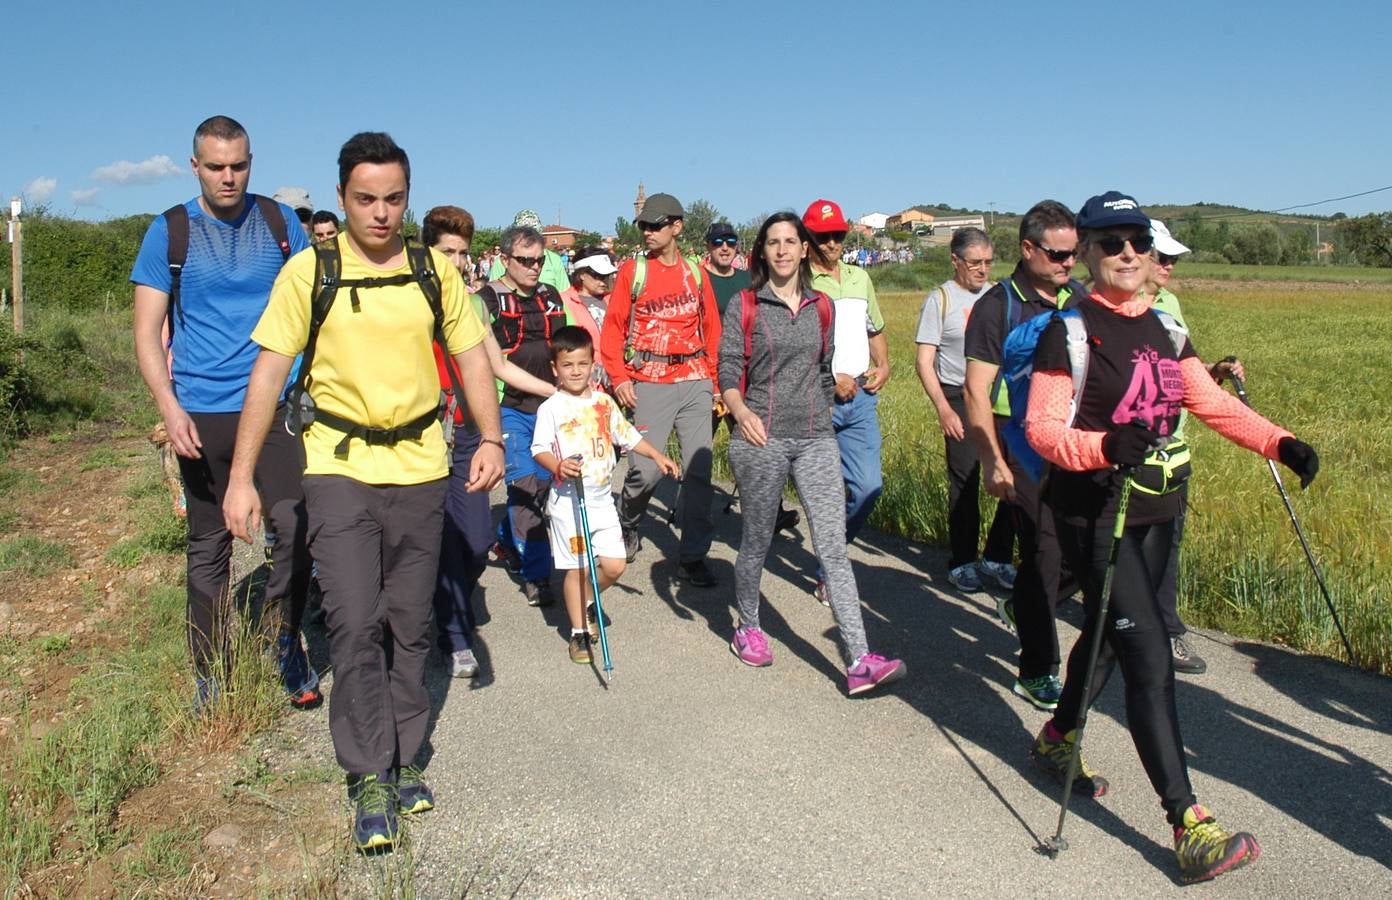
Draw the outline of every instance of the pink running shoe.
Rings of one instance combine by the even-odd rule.
[[[767,639],[762,629],[742,626],[737,628],[730,644],[731,651],[745,664],[754,667],[763,667],[772,665],[773,656],[768,646]]]
[[[881,685],[891,683],[904,677],[908,671],[905,665],[900,659],[889,659],[874,653],[866,653],[854,661],[847,669],[847,682],[849,695],[856,695],[869,691]]]

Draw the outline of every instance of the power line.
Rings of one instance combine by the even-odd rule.
[[[1287,212],[1298,209],[1302,209],[1369,195],[1392,190],[1392,185],[1390,185],[1343,196],[1266,211],[1253,211],[1242,213],[1215,214],[1201,217],[1203,219],[1212,219],[1225,218],[1230,219],[1273,214]]]

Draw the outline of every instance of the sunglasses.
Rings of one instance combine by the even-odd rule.
[[[834,242],[839,243],[843,243],[847,235],[847,231],[837,231],[835,232],[814,233],[814,239],[818,245]]]
[[[1179,257],[1176,255],[1172,255],[1161,253],[1157,253],[1157,260],[1159,265],[1167,267],[1175,264]]]
[[[1141,255],[1149,253],[1153,245],[1153,237],[1148,234],[1141,234],[1127,238],[1113,235],[1109,235],[1097,238],[1095,242],[1105,256],[1115,256],[1120,254],[1125,250],[1125,245],[1129,242],[1135,254]]]
[[[510,259],[526,268],[540,268],[544,261],[544,256],[528,256],[514,255],[509,257]]]
[[[666,217],[657,222],[638,222],[637,224],[640,230],[644,232],[653,232],[662,230],[672,224],[674,220],[670,217]]]
[[[726,236],[709,239],[709,243],[713,248],[722,245],[729,247],[735,247],[738,243],[738,237],[734,236]]]
[[[1039,244],[1033,244],[1036,248],[1046,255],[1049,260],[1054,263],[1061,263],[1065,262],[1071,258],[1076,258],[1077,254],[1076,247],[1068,250],[1054,250]]]

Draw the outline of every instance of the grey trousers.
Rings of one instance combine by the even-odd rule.
[[[742,535],[735,567],[735,588],[742,626],[759,627],[760,581],[775,526],[782,490],[790,474],[808,518],[814,550],[825,574],[829,603],[850,663],[868,651],[856,582],[846,554],[845,521],[845,496],[837,440],[831,435],[824,438],[802,439],[772,438],[765,447],[754,447],[741,437],[733,436],[727,449],[740,497]]]
[[[713,494],[711,479],[712,463],[712,380],[706,379],[672,384],[633,382],[637,398],[634,423],[641,434],[659,450],[665,452],[668,438],[675,426],[682,454],[681,501],[678,505],[678,525],[680,532],[679,561],[685,563],[703,559],[710,550],[713,528],[711,509]],[[661,475],[656,463],[646,457],[631,453],[619,510],[620,523],[625,533],[637,530]]]
[[[305,476],[310,548],[318,567],[334,679],[329,712],[330,730],[339,764],[352,775],[379,773],[413,762],[424,741],[430,711],[424,676],[443,524],[447,478],[418,485],[370,485],[342,476]]]

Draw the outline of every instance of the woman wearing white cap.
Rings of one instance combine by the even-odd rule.
[[[1187,630],[1177,614],[1177,577],[1179,561],[1179,549],[1187,516],[1187,482],[1181,489],[1180,510],[1175,522],[1175,533],[1169,564],[1164,572],[1158,592],[1162,617],[1171,642],[1173,667],[1177,673],[1198,675],[1206,671],[1206,662],[1183,640]],[[1151,268],[1145,291],[1152,297],[1155,309],[1173,316],[1181,325],[1186,325],[1178,297],[1168,289],[1175,264],[1180,256],[1191,251],[1188,247],[1173,237],[1162,221],[1150,219],[1151,233],[1154,243],[1150,254]],[[1241,363],[1235,359],[1221,361],[1209,367],[1209,373],[1219,385],[1231,371],[1241,378],[1245,377]],[[1174,436],[1181,440],[1187,415],[1182,414]]]
[[[1185,467],[1174,468],[1168,452],[1182,409],[1189,409],[1230,440],[1290,467],[1307,486],[1319,469],[1316,451],[1219,389],[1184,335],[1154,314],[1145,286],[1150,272],[1151,222],[1131,196],[1111,192],[1089,199],[1077,217],[1080,254],[1096,282],[1075,313],[1086,334],[1081,342],[1057,315],[1040,336],[1031,379],[1025,428],[1030,444],[1053,465],[1043,494],[1053,512],[1063,556],[1083,588],[1086,612],[1082,632],[1069,656],[1066,680],[1056,710],[1037,738],[1030,755],[1049,773],[1063,779],[1077,746],[1077,728],[1114,669],[1120,666],[1125,686],[1126,720],[1142,763],[1172,827],[1180,877],[1187,882],[1207,880],[1256,859],[1261,849],[1250,833],[1227,833],[1194,797],[1176,711],[1171,648],[1159,608],[1158,578],[1169,562]],[[1076,785],[1093,798],[1105,794],[1109,783],[1089,767],[1079,753]],[[1094,635],[1100,631],[1103,639],[1088,697],[1084,697]],[[1107,621],[1101,621],[1102,586],[1111,575]],[[1087,355],[1076,390],[1072,370],[1084,348]],[[1118,517],[1123,527],[1113,539]]]
[[[575,253],[570,269],[570,287],[562,293],[562,299],[574,323],[588,331],[597,348],[607,308],[609,295],[617,269],[609,252],[599,247],[586,247]],[[610,382],[597,358],[594,372],[596,384],[607,391]]]

